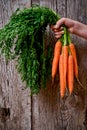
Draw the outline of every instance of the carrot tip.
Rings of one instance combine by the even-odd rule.
[[[84,87],[78,78],[76,78],[80,86],[84,89]]]
[[[52,86],[54,83],[54,78],[52,78]]]
[[[61,98],[63,99],[65,95],[65,91],[64,93],[60,93]]]
[[[64,97],[64,95],[61,95],[62,100]]]
[[[72,92],[70,92],[70,95],[72,95]]]

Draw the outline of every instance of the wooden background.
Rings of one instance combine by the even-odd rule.
[[[69,96],[67,92],[65,98],[66,99],[62,100],[61,99],[59,93],[59,86],[58,82],[56,83],[55,83],[54,87],[51,87],[50,81],[49,81],[47,89],[45,91],[43,90],[37,95],[30,97],[29,88],[26,88],[25,83],[24,85],[21,81],[20,76],[15,68],[15,61],[11,61],[8,63],[6,63],[4,57],[1,56],[0,59],[0,130],[86,130],[87,128],[87,90],[81,89],[78,88],[81,88],[77,82],[75,82],[74,86],[76,90],[78,89],[78,91],[71,96]],[[18,8],[24,8],[28,1],[28,6],[30,6],[33,4],[37,4],[49,7],[58,13],[62,17],[68,17],[77,20],[86,24],[87,24],[87,0],[0,0],[0,28],[4,26],[9,20],[9,18],[14,11]],[[87,44],[87,40],[81,38],[73,35],[72,37],[73,41],[76,45],[77,55],[79,67],[79,78],[85,88],[87,88]]]

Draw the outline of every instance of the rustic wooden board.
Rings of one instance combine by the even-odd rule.
[[[51,81],[49,81],[46,91],[42,90],[38,96],[37,95],[33,96],[32,101],[32,129],[35,130],[58,130],[56,129],[63,130],[81,130],[86,130],[86,128],[84,124],[82,123],[85,121],[86,109],[87,106],[86,105],[87,98],[84,96],[85,94],[83,90],[79,91],[75,90],[76,93],[71,96],[70,97],[68,93],[67,92],[64,100],[61,100],[59,93],[59,86],[58,79],[53,87],[52,88]],[[76,8],[77,9],[78,7],[79,0],[78,2],[64,1],[58,0],[60,1],[54,1],[50,0],[50,1],[45,0],[41,0],[40,2],[40,6],[41,5],[49,7],[57,12],[62,17],[69,17],[74,19],[78,18],[78,12],[80,17],[80,15],[79,11],[85,7],[82,6],[81,8],[79,4],[79,10],[74,11],[76,12],[74,14],[73,11]],[[86,73],[87,71],[86,67],[85,69],[81,63],[83,63],[83,61],[81,62],[79,61],[81,60],[80,58],[83,52],[84,57],[84,65],[85,65],[86,58],[87,54],[86,48],[83,46],[87,47],[86,43],[87,41],[83,39],[79,38],[75,37],[77,36],[72,36],[72,39],[78,43],[76,46],[79,65],[80,75],[79,77],[85,87],[86,87],[86,78],[87,80]],[[75,85],[76,87],[80,87],[76,81]],[[79,44],[81,44],[80,48],[79,45]],[[85,54],[84,52],[84,48],[85,50]],[[83,70],[82,67],[84,68]],[[80,92],[80,94],[77,94],[79,93]],[[71,8],[70,6],[71,4]],[[76,17],[75,15],[76,13]],[[84,78],[85,75],[85,79]],[[83,81],[85,80],[85,82]],[[86,3],[85,4],[86,6]],[[83,48],[83,51],[82,50]]]
[[[16,63],[15,61],[11,61],[7,63],[3,57],[0,57],[0,130],[86,130],[87,126],[87,94],[87,90],[79,89],[76,88],[81,88],[79,84],[75,81],[75,93],[71,96],[70,97],[67,91],[64,99],[63,101],[60,97],[59,90],[59,80],[58,82],[59,77],[57,75],[54,86],[51,85],[51,79],[48,81],[46,90],[41,90],[39,94],[32,97],[29,96],[29,88],[26,88],[25,84],[21,82],[20,76],[15,68]],[[11,15],[17,8],[21,8],[21,9],[27,5],[28,7],[32,4],[37,4],[42,6],[46,6],[52,9],[58,13],[62,17],[68,17],[73,19],[78,20],[86,24],[87,24],[87,1],[85,0],[81,1],[81,0],[49,0],[0,0],[0,28],[4,26],[8,21]],[[76,46],[78,62],[79,66],[79,78],[84,86],[87,88],[87,40],[81,38],[77,36],[72,35],[73,42],[74,42]],[[55,43],[55,39],[51,33],[49,33],[47,39],[46,37],[46,42],[49,42],[51,39],[51,42]],[[49,27],[48,30],[49,32]]]
[[[81,89],[83,90],[78,91],[77,96],[79,100],[77,101],[79,101],[79,105],[77,105],[78,109],[78,111],[76,107],[75,106],[75,110],[72,113],[74,128],[74,129],[78,128],[83,130],[87,129],[87,119],[85,119],[85,118],[87,111],[87,40],[84,39],[77,36],[72,36],[73,42],[75,43],[77,52],[77,56],[79,68],[79,78],[83,85],[86,90]],[[87,24],[87,8],[86,6],[87,2],[86,0],[80,1],[82,0],[75,0],[73,3],[73,0],[67,0],[67,17],[68,17],[81,22],[85,24]],[[77,83],[75,83],[75,88],[80,88],[81,86]],[[74,115],[73,114],[75,114],[76,111],[76,115]],[[85,120],[85,124],[84,122]]]
[[[59,83],[57,79],[56,82],[54,86],[51,85],[51,80],[50,80],[47,85],[47,89],[45,90],[41,90],[40,94],[36,95],[35,94],[32,98],[32,129],[35,130],[58,130],[56,129],[62,130],[65,126],[66,128],[66,123],[67,123],[70,118],[71,120],[71,116],[72,115],[68,114],[69,110],[67,110],[66,106],[64,106],[64,102],[60,99],[59,88]],[[66,8],[65,8],[66,6],[66,2],[63,0],[64,1],[58,0],[60,1],[54,1],[50,0],[50,1],[45,0],[41,0],[40,3],[40,5],[46,6],[56,11],[57,12],[59,12],[61,16],[66,16],[66,10],[65,12]],[[45,39],[49,41],[50,40],[50,36],[49,35],[49,39]],[[67,120],[66,122],[64,121],[63,123],[63,120]],[[52,40],[53,44],[55,43]],[[70,123],[69,125],[71,125]]]
[[[31,130],[31,97],[29,95],[29,88],[26,88],[25,83],[24,85],[21,81],[20,76],[15,68],[16,63],[15,61],[11,61],[8,63],[6,63],[5,59],[2,57],[0,57],[0,130]],[[18,8],[22,8],[25,7],[26,3],[29,2],[31,4],[28,0],[14,0],[16,1],[8,0],[0,0],[0,28],[4,26],[9,20],[9,18],[14,11]]]

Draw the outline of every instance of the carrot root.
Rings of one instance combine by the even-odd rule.
[[[76,79],[81,87],[84,89],[85,88],[82,84],[78,78],[76,78]]]
[[[54,79],[57,72],[59,60],[61,48],[62,47],[62,43],[59,41],[57,41],[55,45],[54,52],[54,56],[52,64],[52,82],[54,82]]]
[[[73,86],[74,88],[73,84],[74,80],[74,76],[73,63],[73,59],[72,55],[69,55],[68,62],[68,87],[70,94],[71,95],[73,91]]]
[[[78,65],[77,60],[75,47],[73,43],[69,43],[71,44],[69,45],[71,53],[73,57],[74,63],[74,70],[75,76],[77,79],[78,75]]]
[[[62,99],[64,97],[66,88],[65,87],[64,74],[64,65],[63,61],[64,63],[63,57],[64,59],[63,54],[61,54],[60,57],[59,63],[59,67],[60,79],[60,94]]]
[[[64,74],[65,86],[66,88],[66,86],[67,82],[66,84],[67,73],[68,61],[68,46],[63,46],[63,50],[64,62]]]

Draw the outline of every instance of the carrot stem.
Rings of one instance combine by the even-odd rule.
[[[67,33],[67,29],[68,28],[64,27],[64,44],[62,45],[67,46],[68,44]]]
[[[68,36],[68,42],[70,45],[71,41],[72,43],[69,31],[67,34]]]

